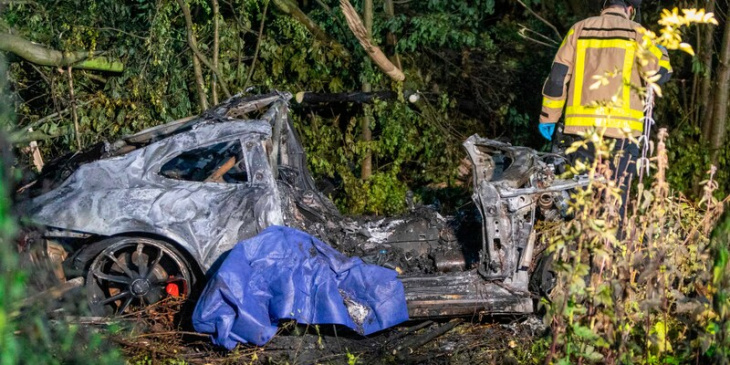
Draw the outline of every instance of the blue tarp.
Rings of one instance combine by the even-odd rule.
[[[234,247],[206,286],[195,308],[193,322],[196,331],[212,334],[214,343],[232,349],[239,343],[265,344],[275,335],[279,319],[293,319],[300,323],[315,324],[341,324],[365,335],[396,325],[408,319],[403,284],[397,279],[395,271],[373,265],[364,264],[359,258],[349,258],[308,234],[288,227],[272,226],[253,238],[240,242]]]

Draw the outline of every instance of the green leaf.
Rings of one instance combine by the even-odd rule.
[[[599,336],[593,332],[590,328],[576,324],[572,327],[574,335],[581,339],[589,341],[593,341],[599,338]]]

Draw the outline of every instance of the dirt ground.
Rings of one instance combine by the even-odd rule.
[[[543,334],[546,329],[538,316],[467,318],[418,321],[410,321],[396,327],[365,337],[343,327],[330,325],[314,326],[298,325],[292,322],[280,324],[279,333],[264,347],[240,345],[232,351],[213,346],[208,337],[185,329],[187,325],[178,319],[183,315],[178,302],[167,302],[119,319],[112,324],[118,328],[112,336],[132,364],[164,363],[219,364],[468,364],[519,364],[529,362],[531,345],[534,338]],[[102,320],[92,325],[102,328],[112,325],[111,321]]]

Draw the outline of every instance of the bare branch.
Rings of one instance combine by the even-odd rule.
[[[82,146],[77,111],[73,84],[73,80],[72,67],[69,66],[67,69],[68,73],[71,110],[74,123],[75,138],[77,143],[77,147],[80,152],[82,150]]]
[[[519,24],[521,28],[520,31],[525,32],[523,31],[529,32],[538,36],[544,40],[553,44],[557,46],[558,44],[559,46],[560,42],[543,34],[525,26],[521,24]]]
[[[216,69],[218,69],[219,47],[219,4],[217,0],[212,0],[213,16],[214,31],[213,46],[213,57],[212,66]],[[217,83],[217,76],[214,74],[212,82],[212,93],[213,103],[217,105],[218,104]]]
[[[353,6],[346,0],[340,0],[342,11],[351,30],[372,60],[378,65],[381,70],[394,80],[398,81],[402,81],[406,78],[402,71],[395,66],[379,48],[373,44],[369,35]]]
[[[516,0],[519,4],[523,6],[527,11],[534,15],[534,16],[545,24],[553,30],[557,36],[557,40],[562,40],[562,36],[555,26],[553,25],[535,12],[520,0]]]
[[[553,48],[557,47],[558,44],[555,43],[551,44],[535,39],[524,33],[527,31],[540,35],[539,33],[529,30],[531,29],[526,28],[522,28],[518,33],[518,35],[524,39],[528,40],[535,43],[548,47]],[[550,39],[549,40],[550,42],[554,42],[554,40]]]
[[[210,61],[200,51],[197,45],[197,41],[194,35],[192,18],[189,7],[187,5],[184,0],[177,0],[183,12],[185,18],[187,31],[188,45],[194,53],[198,60],[204,64],[217,76],[224,93],[229,97],[231,96],[227,83],[218,69],[212,65]]]
[[[248,86],[248,82],[249,83],[253,75],[255,68],[262,40],[263,35],[263,31],[268,8],[269,2],[266,2],[262,14],[255,51],[252,63],[247,77],[243,87],[244,91]]]

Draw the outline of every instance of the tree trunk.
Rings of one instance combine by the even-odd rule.
[[[702,63],[704,73],[702,74],[701,85],[699,96],[702,131],[702,136],[705,141],[709,141],[712,128],[712,99],[713,95],[712,88],[712,77],[714,36],[715,26],[711,24],[705,24],[702,33],[703,37],[700,52],[700,59]],[[709,0],[707,8],[707,12],[713,12],[715,7],[715,0]]]
[[[194,73],[196,82],[196,87],[201,111],[207,110],[209,106],[205,89],[205,85],[199,58],[198,57],[195,51],[197,48],[197,41],[194,34],[192,19],[189,8],[184,0],[177,0],[178,3],[184,15],[186,23],[186,29],[188,42],[192,52],[191,58],[192,57]]]
[[[248,75],[243,85],[243,91],[247,88],[249,83],[253,77],[257,61],[263,36],[263,32],[268,9],[268,2],[266,2],[261,16],[261,20],[259,28],[256,46],[253,58]]]
[[[711,157],[712,163],[717,165],[718,160],[718,156],[724,146],[724,142],[727,128],[727,112],[730,83],[730,21],[726,21],[722,41],[717,72],[715,91],[713,102],[711,137],[710,136]]]
[[[32,63],[43,66],[62,67],[67,67],[71,66],[76,69],[80,69],[113,72],[122,72],[124,69],[124,64],[120,61],[103,57],[96,57],[101,52],[89,52],[85,51],[71,52],[65,52],[49,49],[41,45],[32,42],[18,36],[5,33],[0,33],[0,51],[10,52]]]
[[[186,25],[188,44],[194,54],[193,60],[194,62],[194,69],[197,62],[198,66],[200,70],[200,61],[204,64],[215,74],[226,97],[231,97],[231,95],[226,81],[219,69],[212,64],[202,52],[200,52],[194,32],[192,19],[189,7],[187,5],[184,0],[177,0],[180,6],[186,21]],[[199,75],[196,73],[196,80],[200,75],[200,79],[202,82],[202,69]],[[204,87],[204,83],[200,83],[200,87]],[[204,91],[202,95],[205,95]]]
[[[216,69],[218,69],[219,49],[219,4],[217,0],[212,0],[213,20],[214,29],[213,44],[213,55],[212,66]],[[213,102],[216,106],[219,103],[217,91],[217,76],[213,74],[212,85],[211,89]]]
[[[364,116],[362,120],[362,141],[366,143],[366,152],[361,165],[361,179],[366,180],[372,176],[372,152],[369,145],[372,141],[371,120],[372,111],[367,105],[364,109]],[[363,11],[364,25],[367,32],[367,37],[371,38],[373,26],[373,0],[364,0],[363,7]],[[371,83],[365,81],[362,86],[362,91],[368,93],[372,91]]]
[[[400,58],[396,48],[397,44],[397,39],[394,33],[388,30],[386,37],[386,43],[389,49],[385,51],[392,53],[390,59],[397,68],[403,70]],[[393,0],[385,0],[384,7],[385,12],[387,19],[391,19],[395,16]]]

